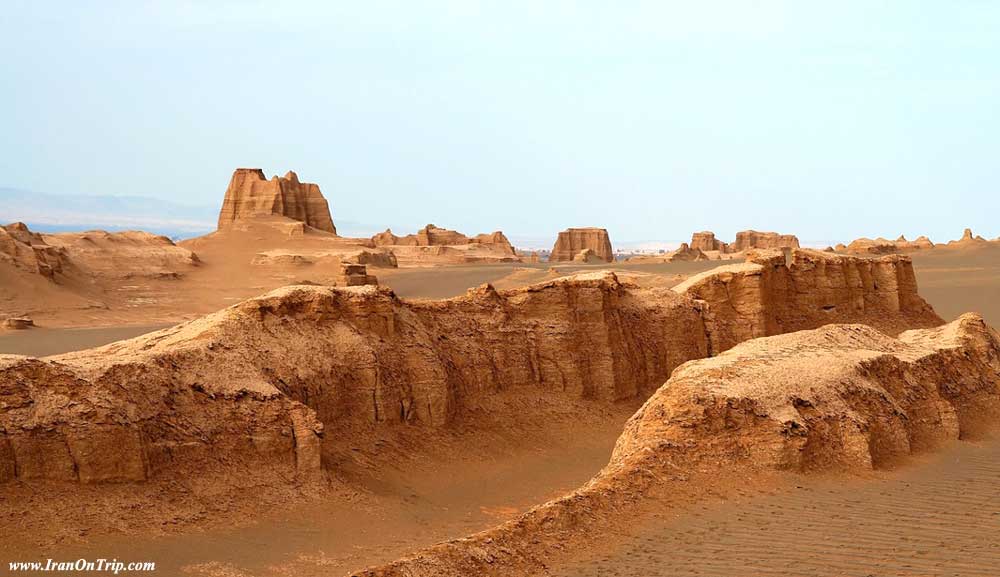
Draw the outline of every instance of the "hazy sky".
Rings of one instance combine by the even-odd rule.
[[[862,235],[929,234],[935,241],[958,237],[965,225],[990,238],[1000,235],[1000,1],[804,2],[452,2],[6,2],[0,15],[2,79],[0,94],[0,185],[56,193],[147,195],[195,204],[219,205],[233,167],[262,167],[268,175],[294,169],[303,180],[320,183],[336,219],[375,226],[436,224],[473,233],[501,228],[512,235],[547,235],[569,226],[606,226],[617,239],[684,239],[694,230],[711,229],[727,239],[744,227],[795,233],[804,239],[845,240]]]

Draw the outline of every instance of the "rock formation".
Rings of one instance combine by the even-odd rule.
[[[606,261],[600,257],[590,248],[585,248],[573,256],[573,262],[575,263],[592,264],[605,263]]]
[[[863,238],[856,239],[844,248],[845,251],[852,254],[875,255],[880,255],[931,249],[935,245],[925,236],[921,236],[913,241],[909,241],[902,235],[894,241],[891,241],[880,237],[875,239]]]
[[[283,178],[275,176],[270,180],[266,179],[261,169],[239,168],[233,174],[219,215],[218,228],[221,230],[231,226],[238,221],[255,217],[276,215],[302,222],[315,229],[336,234],[336,229],[333,223],[327,201],[316,184],[300,182],[296,174],[290,170]]]
[[[139,231],[107,232],[98,230],[79,233],[64,233],[44,235],[45,241],[50,245],[59,248],[73,264],[89,278],[97,277],[110,278],[158,278],[179,276],[200,264],[200,259],[193,251],[178,246],[168,237]]]
[[[703,252],[710,252],[712,251],[727,252],[727,247],[726,243],[717,240],[714,233],[710,231],[694,232],[690,245],[691,249],[699,250]]]
[[[549,262],[568,262],[573,260],[582,250],[589,249],[600,259],[605,262],[613,262],[614,256],[608,234],[606,229],[600,228],[570,228],[564,231],[560,232],[549,257]]]
[[[971,247],[983,245],[990,242],[980,236],[976,235],[974,236],[970,228],[966,228],[963,232],[963,236],[958,241],[949,241],[946,246],[953,247]]]
[[[700,261],[711,260],[699,249],[692,248],[686,243],[681,243],[678,249],[665,254],[653,255],[638,255],[627,258],[626,262],[634,264],[653,263],[680,262]]]
[[[0,262],[29,273],[34,273],[53,280],[56,274],[61,272],[68,261],[65,251],[55,246],[51,246],[47,243],[42,235],[31,232],[25,224],[20,222],[16,222],[11,224],[0,226]]]
[[[0,324],[0,328],[8,330],[22,330],[34,327],[34,323],[32,319],[23,317],[12,317],[6,319]]]
[[[520,260],[509,241],[501,231],[469,237],[456,231],[441,228],[429,224],[414,235],[397,236],[389,229],[372,237],[373,245],[390,251],[401,265],[411,265],[460,264],[486,262],[519,262]]]
[[[761,473],[808,472],[840,473],[885,468],[910,455],[928,452],[957,439],[979,438],[1000,420],[1000,336],[974,314],[966,314],[948,325],[933,329],[906,331],[895,340],[864,325],[828,325],[818,329],[753,340],[740,345],[719,356],[685,364],[632,416],[616,445],[610,463],[583,487],[487,531],[434,546],[395,562],[358,573],[366,577],[415,577],[476,575],[522,575],[542,572],[558,550],[577,548],[615,523],[634,519],[643,501],[721,478],[741,484]]]
[[[442,301],[404,301],[380,286],[289,286],[188,323],[101,348],[42,359],[0,355],[0,479],[33,478],[102,482],[217,473],[225,478],[281,472],[313,479],[320,473],[320,431],[326,430],[323,455],[349,453],[358,432],[405,422],[443,428],[501,391],[522,386],[577,398],[610,402],[647,396],[682,363],[727,349],[745,339],[820,326],[832,321],[864,321],[889,332],[941,322],[916,293],[908,258],[896,256],[870,260],[796,250],[789,265],[779,252],[736,267],[723,267],[673,289],[628,286],[607,270],[567,277],[520,289],[499,292],[486,284],[461,297]],[[344,269],[345,283],[370,282],[366,271],[349,265]]]
[[[714,233],[707,231],[693,233],[690,245],[692,249],[696,249],[705,252],[717,252],[721,254],[739,253],[757,249],[768,249],[799,248],[799,241],[795,235],[785,235],[773,232],[760,232],[752,230],[738,232],[734,243],[727,243],[716,240]]]
[[[796,236],[779,234],[774,232],[760,232],[752,230],[748,230],[738,232],[735,241],[727,247],[727,252],[742,252],[753,249],[766,249],[799,248],[799,242]]]
[[[892,334],[907,328],[935,326],[943,322],[918,294],[915,275],[909,258],[895,255],[873,259],[838,255],[819,251],[797,249],[787,256],[777,251],[766,251],[749,257],[748,262],[719,267],[692,277],[672,289],[705,302],[704,314],[712,352],[717,353],[748,339],[806,329],[837,322],[863,322]]]
[[[378,285],[377,277],[367,274],[367,267],[363,264],[342,263],[341,268],[341,277],[336,286],[343,286],[348,287],[353,286],[374,285]]]

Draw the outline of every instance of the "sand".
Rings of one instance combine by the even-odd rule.
[[[802,477],[771,494],[723,502],[707,503],[676,515],[662,511],[599,551],[581,552],[577,561],[553,573],[559,577],[712,575],[740,577],[748,575],[799,576],[996,576],[1000,557],[1000,439],[977,444],[962,442],[921,462],[867,479],[821,479]]]
[[[89,328],[36,328],[28,330],[0,332],[0,354],[16,354],[40,357],[91,348],[117,341],[131,338],[170,326],[170,324],[159,324],[155,325],[135,325]]]

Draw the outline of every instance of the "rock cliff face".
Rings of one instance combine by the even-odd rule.
[[[895,255],[872,259],[836,255],[819,251],[797,249],[788,256],[776,251],[766,251],[750,257],[746,263],[723,266],[690,278],[672,289],[705,302],[705,320],[713,353],[718,353],[748,339],[817,327],[827,323],[862,322],[893,334],[908,328],[935,326],[943,322],[917,293],[916,280],[910,258]]]
[[[1000,336],[975,315],[967,314],[948,325],[933,329],[906,331],[896,340],[864,325],[828,325],[818,329],[752,340],[716,357],[683,364],[628,422],[608,465],[584,486],[489,530],[427,548],[398,561],[358,573],[366,577],[452,577],[480,574],[507,576],[541,573],[560,550],[583,546],[608,529],[635,519],[649,500],[721,479],[742,485],[759,473],[774,474],[782,471],[840,473],[885,468],[910,455],[928,452],[960,438],[974,440],[995,427],[1000,415]]]
[[[336,234],[336,229],[332,220],[328,204],[316,184],[300,182],[296,174],[290,170],[284,177],[277,177],[267,180],[261,169],[239,168],[233,174],[219,215],[218,229],[224,229],[241,220],[261,216],[277,215],[300,221],[315,229]]]
[[[908,258],[868,260],[798,250],[788,265],[780,254],[761,257],[738,268],[723,267],[672,290],[625,285],[607,270],[562,278],[521,289],[499,292],[486,284],[462,297],[441,301],[404,301],[382,287],[290,286],[194,321],[101,348],[42,359],[0,355],[0,480],[41,478],[88,482],[129,481],[217,472],[229,480],[277,471],[309,480],[321,474],[321,452],[330,468],[368,431],[404,423],[443,428],[476,411],[499,392],[519,387],[605,402],[647,397],[679,364],[727,349],[744,339],[813,327],[844,319],[867,322],[889,331],[941,322],[916,293]],[[367,273],[349,265],[344,277],[367,278]]]
[[[615,259],[607,230],[600,228],[571,228],[560,232],[550,255],[549,262],[565,262],[572,261],[582,251],[589,248],[597,257],[605,262],[611,262]]]
[[[50,279],[54,279],[56,274],[61,272],[68,261],[65,251],[46,242],[42,235],[31,232],[24,223],[17,222],[0,227],[0,262],[30,273],[35,273]]]
[[[487,285],[460,298],[437,302],[403,302],[386,289],[369,286],[345,288],[298,286],[281,289],[193,322],[103,348],[41,360],[0,354],[0,480],[41,478],[88,482],[140,480],[156,476],[235,468],[250,472],[261,464],[312,478],[319,473],[319,432],[326,426],[330,451],[345,450],[356,431],[403,422],[443,427],[499,390],[528,385],[579,397],[611,401],[647,394],[681,362],[706,355],[706,343],[697,310],[690,300],[669,291],[635,294],[610,274],[593,274],[500,293]]]

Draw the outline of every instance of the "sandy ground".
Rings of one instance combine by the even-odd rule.
[[[797,478],[797,482],[766,496],[699,505],[695,510],[674,515],[661,511],[625,535],[618,535],[602,550],[582,552],[578,561],[553,573],[559,577],[638,576],[692,576],[701,575],[742,577],[747,575],[800,576],[996,576],[1000,567],[1000,440],[995,439],[982,443],[962,443],[906,467],[868,479],[833,479]]]
[[[0,332],[0,353],[34,356],[48,356],[100,346],[108,343],[131,338],[173,325],[167,324],[156,324],[154,325],[130,325],[114,327],[80,328],[37,328],[29,330]]]

